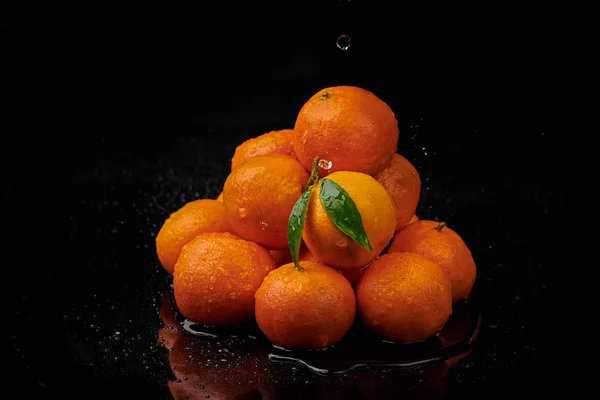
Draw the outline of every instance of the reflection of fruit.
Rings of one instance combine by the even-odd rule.
[[[419,220],[397,233],[390,246],[389,252],[411,252],[419,254],[439,264],[447,275],[452,285],[452,296],[454,302],[466,300],[469,296],[476,278],[476,266],[470,251],[462,239],[456,232],[439,222],[426,220]]]
[[[216,326],[224,326],[240,324],[252,318],[254,313],[254,294],[267,274],[275,267],[275,262],[267,250],[255,243],[246,241],[228,233],[206,233],[198,236],[183,247],[174,271],[173,285],[176,303],[181,313],[187,318],[201,324]]]
[[[200,200],[191,201],[170,215],[161,228],[156,237],[156,250],[160,263],[169,274],[173,274],[173,269],[183,246],[199,234],[209,232],[232,232],[232,231],[225,215],[222,203],[216,201],[211,199],[198,199]]]
[[[374,176],[384,187],[388,192],[393,201],[396,218],[396,230],[400,230],[410,222],[415,213],[420,198],[421,186],[421,181],[418,173],[415,167],[404,157],[397,153],[393,156],[391,164],[379,173]]]
[[[410,253],[390,253],[381,256],[366,269],[357,287],[357,295],[358,309],[363,321],[369,329],[382,336],[390,339],[404,342],[424,339],[430,337],[442,328],[452,313],[451,285],[442,269],[438,265],[422,256]]]
[[[159,312],[164,325],[158,332],[158,340],[168,351],[168,360],[175,379],[168,382],[168,388],[174,400],[195,399],[253,399],[252,395],[260,394],[267,395],[274,389],[261,389],[264,380],[268,373],[264,373],[269,366],[266,350],[263,346],[256,346],[249,343],[246,347],[232,346],[231,341],[226,338],[218,338],[226,342],[226,347],[216,346],[213,340],[192,335],[187,332],[180,326],[175,317],[174,307],[174,301],[171,293],[167,292],[163,297],[163,302]]]
[[[242,238],[256,242],[270,249],[284,249],[288,246],[287,237],[287,224],[290,213],[295,203],[301,195],[309,176],[302,166],[294,159],[288,156],[277,154],[269,154],[252,157],[230,173],[225,183],[223,193],[223,201],[225,212],[233,230]]]
[[[306,217],[303,238],[307,246],[316,258],[331,266],[342,269],[354,269],[363,267],[380,254],[390,241],[393,236],[396,223],[394,215],[393,203],[383,186],[373,178],[363,173],[342,171],[331,174],[328,178],[337,183],[347,191],[359,210],[366,233],[372,248],[370,252],[341,231],[335,226],[326,212],[320,200],[319,192],[321,184],[317,185],[312,191]]]
[[[252,157],[264,154],[275,153],[295,157],[293,148],[294,132],[290,129],[284,129],[265,133],[257,137],[246,140],[236,148],[231,163],[231,171],[240,166],[243,162]]]
[[[256,292],[256,320],[261,330],[273,344],[291,349],[313,349],[324,348],[336,343],[346,334],[355,319],[356,305],[354,291],[348,282],[338,271],[319,263],[306,261],[301,263],[303,270],[296,270],[293,263],[287,264],[271,272]]]
[[[441,399],[446,391],[448,364],[443,362],[426,365],[420,368],[390,368],[384,374],[368,369],[360,369],[347,372],[344,379],[340,379],[341,375],[318,376],[301,367],[291,373],[291,366],[268,362],[268,355],[272,350],[271,346],[259,337],[255,339],[244,339],[244,331],[236,339],[223,336],[216,338],[197,337],[185,331],[176,320],[172,294],[168,290],[163,297],[160,315],[164,325],[158,332],[158,342],[170,351],[165,352],[174,376],[167,384],[172,396],[175,400],[194,399],[234,399],[295,399],[299,398],[336,400],[353,398],[376,399],[408,398]],[[328,351],[313,353],[312,356],[328,357]],[[299,385],[305,378],[311,384]]]
[[[462,342],[467,341],[472,335],[476,335],[475,331],[476,327],[476,322],[473,317],[472,312],[466,303],[454,304],[453,309],[452,318],[445,324],[443,329],[436,338],[445,347],[450,347]]]
[[[295,134],[294,145],[296,156],[302,165],[309,171],[315,157],[332,161],[330,170],[321,170],[321,176],[337,171],[356,171],[374,175],[383,169],[391,160],[397,149],[399,132],[398,123],[393,112],[388,105],[372,93],[361,88],[349,86],[339,86],[324,89],[313,95],[302,107],[297,116],[294,129]]]

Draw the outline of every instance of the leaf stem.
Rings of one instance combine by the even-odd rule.
[[[319,175],[318,170],[319,166],[318,165],[319,161],[319,157],[317,156],[316,156],[313,161],[311,172],[311,173],[307,182],[304,188],[304,190],[305,190],[319,181]]]

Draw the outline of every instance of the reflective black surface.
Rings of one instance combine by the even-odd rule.
[[[499,44],[494,34],[469,43],[452,41],[447,30],[443,41],[416,40],[417,33],[432,25],[369,28],[352,22],[352,47],[343,53],[334,44],[344,28],[337,25],[336,3],[315,14],[308,5],[291,14],[276,7],[276,19],[260,13],[237,24],[223,9],[213,15],[169,8],[71,9],[65,13],[31,3],[16,10],[26,17],[2,25],[11,44],[6,95],[12,100],[2,115],[6,124],[2,164],[3,262],[5,283],[3,323],[9,357],[7,381],[25,398],[54,394],[69,398],[170,398],[174,394],[219,398],[230,393],[248,398],[487,398],[520,392],[549,393],[572,383],[565,336],[571,329],[565,286],[568,216],[566,202],[573,188],[574,163],[586,101],[587,75],[534,67],[521,57],[518,69],[506,57],[527,54],[522,48],[484,47],[485,43]],[[267,131],[293,127],[295,115],[309,96],[325,86],[352,84],[371,90],[391,106],[400,122],[399,152],[416,164],[424,184],[418,214],[421,218],[445,220],[470,246],[479,271],[473,294],[482,316],[479,336],[463,358],[408,369],[378,368],[322,377],[296,365],[270,363],[260,347],[236,360],[214,361],[215,368],[188,361],[202,359],[196,337],[165,326],[166,274],[157,262],[153,239],[167,215],[192,199],[217,196],[225,182],[235,145]],[[159,335],[176,341],[170,352]],[[381,14],[364,7],[365,20]],[[209,19],[221,21],[218,29],[207,26]]]

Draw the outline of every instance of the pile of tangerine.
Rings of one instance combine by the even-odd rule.
[[[387,339],[403,342],[425,339],[439,332],[451,316],[453,305],[468,298],[476,278],[476,267],[470,251],[460,236],[443,222],[420,220],[415,214],[420,199],[421,181],[416,168],[397,151],[399,129],[392,109],[373,93],[357,86],[327,87],[313,95],[300,109],[293,129],[275,130],[245,141],[236,148],[231,163],[231,171],[218,198],[191,201],[168,217],[156,237],[157,255],[164,269],[173,276],[174,298],[181,315],[197,323],[217,327],[240,325],[254,318],[260,329],[273,344],[290,349],[316,349],[328,347],[343,339],[357,316],[373,333]]]

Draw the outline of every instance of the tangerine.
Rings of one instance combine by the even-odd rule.
[[[209,232],[232,232],[231,228],[226,217],[222,203],[211,199],[199,199],[187,203],[168,217],[160,229],[156,237],[156,249],[159,260],[164,269],[170,274],[173,274],[173,269],[181,251],[182,247],[199,234]]]
[[[231,171],[240,166],[243,162],[252,157],[264,154],[275,153],[295,157],[293,148],[294,132],[290,129],[285,129],[267,132],[257,137],[246,140],[236,148],[231,161]]]
[[[300,196],[309,177],[308,173],[294,158],[279,154],[265,154],[250,158],[230,173],[225,183],[223,191],[223,203],[227,217],[234,232],[242,238],[256,242],[270,249],[284,249],[288,247],[287,236],[287,225],[289,216],[294,205]]]
[[[393,155],[397,150],[399,132],[398,123],[392,110],[387,104],[371,92],[355,86],[336,86],[320,90],[307,100],[298,113],[294,128],[295,137],[293,143],[296,156],[301,164],[310,172],[315,156],[332,162],[329,169],[320,169],[321,176],[338,171],[355,171],[373,175],[381,171],[391,162]]]
[[[443,222],[439,222],[427,220],[420,220],[411,224],[396,234],[389,248],[389,252],[411,252],[419,254],[439,264],[447,275],[452,285],[452,296],[454,302],[468,299],[476,278],[476,266],[470,250],[460,236]]]
[[[328,215],[320,200],[320,191],[321,183],[314,187],[311,194],[305,220],[303,238],[307,247],[317,259],[328,265],[341,269],[355,269],[363,267],[377,257],[388,244],[393,237],[396,224],[393,203],[385,188],[371,176],[359,172],[339,171],[328,176],[329,179],[335,182],[343,188],[353,200],[360,214],[364,228],[372,248],[370,251],[363,247],[336,227]]]
[[[254,317],[254,294],[268,273],[276,267],[275,262],[267,250],[254,242],[247,241],[228,233],[205,233],[198,236],[184,246],[175,267],[173,282],[175,302],[182,315],[197,323],[213,326],[228,326],[240,324]]]
[[[388,192],[393,201],[396,219],[396,231],[400,230],[410,222],[415,213],[420,199],[421,185],[421,179],[416,169],[411,162],[396,152],[393,157],[390,165],[374,176],[384,187]]]
[[[354,292],[348,281],[336,270],[320,263],[308,261],[300,262],[301,270],[297,270],[293,263],[287,264],[269,273],[255,294],[256,302],[255,310],[256,320],[260,329],[273,344],[289,349],[314,349],[325,348],[338,342],[349,330],[355,318],[356,308],[356,301]]]
[[[440,331],[449,318],[452,312],[451,284],[440,266],[422,255],[406,253],[389,253],[381,256],[366,269],[358,284],[356,291],[359,314],[367,327],[372,331],[388,339],[406,342],[421,340],[429,337]]]

